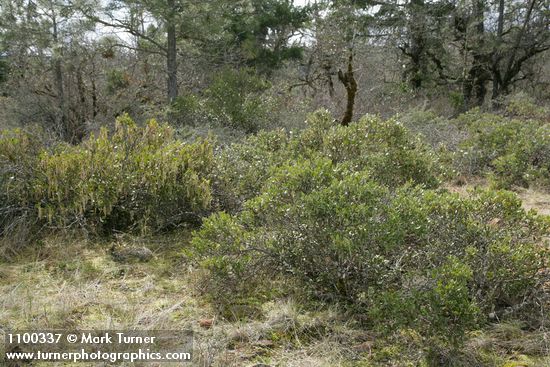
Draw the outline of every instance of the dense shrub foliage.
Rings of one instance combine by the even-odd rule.
[[[0,134],[0,201],[1,205],[0,212],[0,231],[3,233],[27,230],[29,223],[35,220],[30,207],[32,204],[27,201],[26,195],[33,190],[33,179],[39,174],[36,169],[38,165],[39,155],[43,148],[43,146],[37,136],[41,131],[24,131],[20,129],[14,129],[12,130],[2,130]]]
[[[536,120],[548,123],[550,122],[550,110],[548,107],[540,106],[534,103],[532,98],[524,93],[520,92],[508,98],[505,108],[506,115],[516,118],[527,120]]]
[[[374,116],[367,116],[348,127],[339,126],[327,111],[319,111],[310,115],[307,121],[308,127],[300,132],[292,134],[279,130],[261,133],[225,149],[219,154],[213,179],[217,196],[223,209],[230,211],[238,210],[244,201],[258,195],[262,190],[267,180],[278,167],[287,163],[293,165],[296,160],[321,157],[329,160],[334,168],[349,173],[368,170],[377,182],[393,187],[410,182],[428,187],[438,186],[442,168],[433,151],[411,134],[395,120],[384,121]]]
[[[244,201],[258,195],[264,182],[269,176],[271,169],[280,165],[293,156],[290,147],[290,138],[282,129],[268,132],[261,132],[254,136],[250,136],[241,143],[237,143],[222,149],[216,156],[215,170],[213,174],[213,184],[215,196],[221,208],[228,211],[235,211],[239,209]]]
[[[529,326],[539,326],[547,305],[548,251],[544,239],[550,231],[550,219],[523,210],[515,193],[496,189],[478,190],[465,197],[450,193],[438,185],[449,170],[443,166],[455,159],[455,169],[469,167],[468,174],[490,174],[496,186],[509,187],[513,185],[549,182],[550,138],[547,122],[529,118],[524,120],[473,111],[452,121],[453,129],[464,133],[459,140],[447,141],[453,132],[429,140],[430,127],[442,127],[445,120],[421,112],[405,117],[404,121],[367,116],[346,127],[340,126],[326,111],[319,111],[309,116],[306,129],[296,131],[275,130],[251,135],[239,143],[214,149],[208,139],[185,143],[175,138],[172,129],[153,120],[140,128],[126,115],[120,117],[111,133],[105,129],[76,146],[60,144],[49,147],[38,140],[39,135],[19,130],[3,130],[0,140],[1,229],[4,235],[23,226],[85,229],[99,234],[117,231],[159,231],[212,213],[196,232],[186,253],[200,265],[203,274],[201,287],[225,316],[245,315],[262,302],[287,291],[330,304],[340,304],[381,333],[409,329],[434,345],[455,348],[463,342],[468,333],[491,320],[521,319]],[[420,133],[420,138],[403,125]]]
[[[283,284],[292,284],[309,296],[328,302],[344,304],[356,312],[366,315],[373,327],[391,331],[401,327],[415,328],[421,335],[458,345],[467,333],[490,319],[520,316],[531,322],[538,314],[535,310],[541,303],[547,254],[541,244],[550,227],[548,220],[523,210],[519,200],[512,192],[488,190],[473,192],[468,199],[437,188],[440,167],[432,152],[396,121],[367,117],[348,127],[336,126],[328,114],[318,112],[310,117],[308,128],[298,134],[288,135],[279,131],[261,134],[223,151],[214,174],[218,192],[232,213],[219,212],[208,218],[194,237],[190,252],[206,271],[205,291],[225,315],[232,315],[231,307],[260,302]]]
[[[351,173],[335,168],[327,157],[296,161],[278,168],[268,180],[261,194],[245,203],[245,209],[235,217],[221,212],[209,218],[193,240],[193,246],[204,267],[209,270],[209,289],[213,299],[223,307],[267,294],[266,284],[272,279],[287,278],[320,299],[343,302],[362,312],[367,312],[373,321],[418,327],[426,335],[449,332],[453,338],[480,323],[493,311],[501,317],[509,308],[533,306],[543,281],[541,272],[546,266],[543,249],[537,243],[548,228],[548,222],[522,210],[519,201],[512,193],[497,191],[478,192],[472,199],[462,199],[456,195],[408,185],[393,189],[376,182],[369,171]]]
[[[168,116],[172,122],[182,125],[194,125],[209,124],[213,126],[218,125],[250,133],[266,127],[273,119],[275,107],[273,97],[267,93],[271,86],[269,82],[249,69],[245,68],[239,70],[223,69],[214,75],[208,88],[200,95],[190,93],[178,97],[169,110]]]
[[[60,145],[50,149],[33,145],[30,137],[19,131],[4,133],[0,142],[0,153],[4,169],[2,177],[2,193],[7,196],[8,206],[35,218],[49,226],[66,228],[79,226],[92,231],[135,230],[158,230],[183,221],[192,220],[209,207],[211,199],[210,185],[207,176],[213,162],[213,151],[209,142],[201,141],[191,144],[185,144],[174,139],[172,129],[165,125],[160,125],[153,120],[144,127],[139,127],[126,115],[117,119],[115,130],[111,133],[104,129],[78,146]],[[4,214],[4,223],[9,218]]]
[[[399,117],[406,127],[437,151],[439,160],[447,166],[448,176],[458,175],[469,176],[485,176],[489,178],[494,187],[510,189],[516,186],[535,186],[546,190],[550,190],[550,114],[548,110],[530,103],[525,97],[519,96],[508,101],[500,114],[483,112],[478,109],[474,109],[453,119],[447,119],[429,111],[413,110]]]
[[[550,124],[541,120],[508,118],[502,116],[474,111],[461,116],[457,121],[469,131],[469,136],[462,144],[457,157],[459,161],[468,163],[462,166],[468,168],[467,172],[471,174],[479,174],[487,171],[497,187],[509,188],[514,185],[521,186],[535,185],[550,189]]]

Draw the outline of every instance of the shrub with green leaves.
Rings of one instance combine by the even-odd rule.
[[[425,335],[433,334],[460,340],[464,332],[483,322],[491,311],[503,317],[509,309],[532,308],[543,284],[542,271],[547,266],[545,254],[538,242],[549,229],[548,221],[522,210],[520,201],[511,193],[502,191],[481,191],[467,199],[441,191],[428,190],[409,184],[393,188],[377,178],[377,165],[356,172],[346,164],[335,164],[332,159],[318,153],[310,158],[299,158],[275,168],[257,196],[247,201],[239,215],[215,214],[205,221],[203,229],[197,232],[192,242],[192,253],[208,272],[209,293],[213,301],[222,309],[240,301],[269,294],[272,279],[282,279],[318,299],[345,304],[357,312],[367,313],[374,325],[387,325],[388,317],[398,325],[416,328]]]
[[[434,112],[430,110],[425,110],[413,109],[403,114],[398,115],[398,120],[402,122],[405,127],[413,133],[418,135],[419,137],[433,148],[438,150],[440,156],[442,152],[449,151],[456,151],[461,143],[468,135],[465,129],[461,129],[459,124],[453,120],[449,120],[442,116],[438,115]]]
[[[246,133],[254,133],[273,125],[277,118],[275,112],[275,98],[267,92],[271,87],[270,83],[251,69],[245,68],[238,69],[224,68],[213,75],[209,87],[199,94],[189,93],[181,95],[169,106],[165,112],[166,117],[175,125],[182,125],[200,127],[207,125],[213,128],[227,128]]]
[[[107,72],[106,77],[107,87],[107,92],[111,95],[123,89],[127,88],[130,84],[130,79],[129,75],[125,72],[118,69],[112,69]]]
[[[261,193],[268,179],[281,166],[302,159],[327,158],[335,169],[356,172],[368,169],[371,173],[373,180],[394,187],[410,182],[428,187],[436,187],[443,171],[442,166],[432,150],[408,132],[406,128],[394,120],[384,121],[376,117],[368,116],[347,127],[340,126],[327,111],[317,111],[308,117],[306,129],[294,134],[279,130],[260,133],[223,149],[218,156],[213,180],[216,196],[222,209],[232,212],[240,210],[243,202]]]
[[[375,116],[366,116],[347,127],[334,124],[332,117],[327,112],[319,112],[310,116],[309,127],[299,136],[297,144],[300,152],[306,157],[318,153],[330,159],[335,163],[348,165],[352,171],[359,171],[368,168],[378,182],[394,187],[410,181],[428,187],[436,187],[439,183],[438,176],[442,173],[440,165],[433,151],[412,134],[401,124],[397,120],[391,119],[385,121]]]
[[[234,69],[224,69],[215,76],[211,84],[205,93],[207,102],[206,105],[209,112],[223,123],[235,128],[244,130],[248,132],[254,132],[258,130],[262,121],[266,121],[269,117],[270,106],[269,102],[262,93],[270,88],[269,82],[248,69],[232,70]]]
[[[165,110],[165,118],[174,126],[196,126],[202,124],[206,124],[208,119],[204,110],[204,102],[198,95],[191,93],[180,94]]]
[[[539,106],[534,103],[533,99],[526,94],[522,92],[515,94],[508,98],[505,108],[505,113],[510,116],[517,118],[525,119],[529,119],[541,121],[550,122],[550,110],[546,107]]]
[[[509,188],[515,185],[520,186],[536,185],[546,188],[550,188],[550,125],[536,119],[519,120],[491,114],[484,114],[474,111],[460,117],[458,120],[465,125],[469,132],[470,137],[463,142],[461,148],[457,153],[457,161],[462,162],[461,165],[471,167],[467,173],[474,174],[487,173],[496,187]]]
[[[51,150],[42,148],[38,151],[27,152],[22,156],[32,161],[30,175],[18,178],[24,182],[20,189],[12,194],[12,201],[33,211],[36,217],[46,225],[59,228],[80,227],[96,232],[119,230],[124,231],[138,230],[142,231],[159,230],[186,221],[194,220],[208,209],[211,199],[211,192],[208,177],[213,161],[212,145],[207,141],[186,144],[175,139],[171,128],[152,120],[144,127],[139,127],[125,114],[117,119],[115,130],[111,133],[104,129],[77,146],[60,144]],[[10,159],[10,139],[2,139],[0,151],[4,159]],[[3,190],[9,190],[9,186],[3,185]]]
[[[212,182],[215,198],[220,209],[232,212],[239,210],[243,202],[259,194],[262,186],[272,169],[283,163],[293,155],[289,144],[291,139],[282,129],[268,132],[263,131],[248,137],[242,142],[221,148],[215,158],[215,166],[212,177]]]
[[[29,221],[34,221],[33,214],[34,210],[33,203],[28,197],[28,193],[33,190],[33,178],[38,174],[37,169],[39,153],[43,148],[42,142],[38,138],[40,131],[14,129],[12,130],[1,130],[0,135],[0,200],[2,204],[0,210],[0,234],[4,235],[16,232],[21,229],[26,230]]]

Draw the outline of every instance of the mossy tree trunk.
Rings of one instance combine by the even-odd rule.
[[[358,87],[356,80],[354,76],[353,67],[353,51],[350,51],[347,67],[347,71],[344,72],[341,70],[338,71],[338,78],[344,86],[346,90],[347,96],[347,100],[345,112],[340,124],[347,127],[353,118],[353,113],[356,95]]]

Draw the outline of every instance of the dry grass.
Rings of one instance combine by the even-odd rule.
[[[78,329],[82,330],[105,329],[152,329],[168,329],[193,328],[193,319],[187,315],[198,315],[208,312],[206,308],[201,308],[191,296],[183,274],[170,273],[171,264],[159,257],[150,263],[126,265],[113,262],[103,247],[90,245],[83,240],[65,244],[63,240],[53,238],[46,241],[40,251],[21,253],[21,259],[15,263],[0,266],[0,324],[9,329]]]
[[[537,211],[540,215],[550,215],[550,193],[537,190],[529,189],[530,190],[523,189],[518,190],[518,194],[521,199],[523,203],[523,207],[527,210],[533,209]]]
[[[123,330],[135,329],[164,330],[192,329],[195,333],[193,366],[245,366],[265,363],[282,366],[340,366],[347,359],[338,341],[344,334],[323,337],[324,322],[338,323],[346,333],[346,325],[336,318],[336,312],[325,312],[314,315],[299,312],[292,302],[283,301],[264,305],[265,319],[255,321],[231,323],[216,320],[211,308],[192,292],[193,271],[179,251],[188,239],[184,236],[158,239],[154,241],[139,240],[139,244],[146,245],[156,253],[154,259],[148,263],[121,264],[113,261],[108,252],[110,244],[95,244],[79,239],[48,238],[39,248],[29,249],[10,264],[0,264],[0,324],[3,329],[22,330],[26,329]],[[199,320],[214,320],[212,328],[200,327]],[[70,365],[58,362],[41,364],[45,366]],[[312,343],[306,331],[319,339]],[[135,239],[125,238],[116,240],[135,243]],[[307,346],[302,346],[301,338],[307,338]],[[90,366],[89,362],[70,366]]]

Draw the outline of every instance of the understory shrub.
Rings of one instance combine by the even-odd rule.
[[[39,154],[43,147],[42,143],[38,138],[40,131],[13,129],[11,130],[1,130],[0,135],[0,204],[0,236],[12,233],[12,242],[17,242],[18,238],[28,231],[29,223],[35,221],[34,210],[31,203],[22,197],[33,190],[33,179],[38,174],[36,168],[38,166]]]
[[[446,178],[461,176],[487,176],[495,188],[504,188],[509,189],[515,186],[535,186],[548,190],[550,186],[550,115],[547,108],[541,107],[532,103],[527,96],[519,94],[511,97],[504,104],[501,111],[496,113],[482,112],[478,107],[453,119],[447,119],[428,110],[413,110],[397,117],[408,129],[437,151],[439,161],[447,167]]]
[[[443,149],[451,151],[456,151],[463,140],[468,136],[467,132],[460,128],[459,124],[454,123],[454,122],[429,110],[424,110],[414,109],[397,117],[401,121],[407,129],[414,133],[419,135],[422,139],[435,149]]]
[[[261,193],[267,181],[279,167],[288,163],[292,165],[298,159],[327,158],[335,169],[356,172],[368,169],[375,181],[391,187],[395,187],[410,182],[428,187],[438,186],[443,169],[433,151],[410,133],[405,127],[395,120],[384,121],[377,117],[367,116],[347,127],[340,126],[327,111],[317,111],[308,117],[306,129],[294,134],[279,130],[263,132],[223,149],[217,157],[213,179],[216,197],[222,209],[231,212],[239,211],[243,202],[256,196]]]
[[[547,122],[550,122],[550,108],[536,105],[531,97],[524,93],[520,92],[509,97],[506,102],[505,111],[506,115],[527,120],[529,119]]]
[[[457,158],[463,168],[468,167],[467,174],[478,174],[487,173],[497,188],[510,188],[514,186],[525,186],[534,185],[549,189],[550,185],[550,125],[540,120],[529,119],[519,120],[492,114],[482,114],[477,111],[473,111],[460,117],[459,121],[469,130],[469,137],[462,144],[458,151]]]
[[[392,325],[416,328],[423,336],[436,337],[458,344],[467,331],[484,322],[491,313],[503,318],[514,313],[528,318],[542,294],[547,257],[540,243],[550,227],[548,220],[524,211],[518,198],[512,193],[504,191],[478,191],[468,199],[443,191],[426,189],[411,182],[398,186],[388,185],[401,182],[401,170],[394,171],[396,179],[379,178],[377,164],[356,170],[345,162],[338,164],[324,154],[317,154],[307,158],[301,157],[274,168],[257,196],[246,201],[241,212],[233,216],[222,212],[211,216],[193,238],[191,253],[208,273],[207,292],[220,309],[269,294],[274,280],[297,285],[303,292],[318,299],[346,304],[355,312],[367,314],[374,326],[392,330]]]
[[[442,173],[441,168],[433,151],[412,134],[401,124],[397,120],[391,119],[384,121],[377,117],[368,115],[348,127],[333,124],[327,128],[328,122],[333,121],[331,116],[327,113],[319,112],[311,116],[308,122],[309,126],[296,141],[297,148],[303,155],[307,157],[318,153],[330,159],[335,163],[347,165],[352,171],[359,171],[368,167],[378,182],[394,187],[410,181],[428,187],[436,187],[439,183],[438,176]]]
[[[282,129],[267,132],[263,131],[248,137],[241,143],[236,143],[220,149],[215,157],[215,165],[212,180],[214,196],[220,209],[232,212],[239,210],[244,201],[258,195],[264,182],[268,177],[271,169],[283,163],[293,155],[289,146],[290,138]]]
[[[273,124],[275,107],[275,99],[266,92],[272,87],[267,80],[246,68],[236,70],[226,67],[214,75],[208,88],[201,94],[185,94],[177,98],[167,111],[167,116],[169,120],[178,125],[192,125],[199,126],[208,124],[212,127],[221,126],[230,128],[248,133],[253,133]]]
[[[58,228],[80,227],[93,232],[132,231],[156,231],[185,221],[194,221],[208,209],[211,199],[210,185],[207,177],[212,167],[213,153],[211,144],[205,140],[189,144],[182,143],[174,138],[172,129],[153,120],[144,127],[139,127],[125,114],[117,119],[115,130],[111,134],[105,129],[76,146],[62,144],[50,149],[43,147],[30,149],[29,143],[14,143],[14,139],[24,139],[13,133],[4,134],[0,143],[0,153],[3,167],[9,167],[6,162],[16,162],[22,158],[26,169],[2,176],[2,193],[9,196],[8,202],[18,208],[24,208],[28,213],[47,226]],[[14,154],[14,144],[19,145]]]
[[[226,125],[249,132],[255,132],[264,124],[269,120],[271,105],[266,95],[262,93],[271,87],[269,82],[260,76],[247,69],[234,70],[230,69],[224,69],[215,75],[211,84],[205,93],[206,99],[206,106],[212,115]]]

